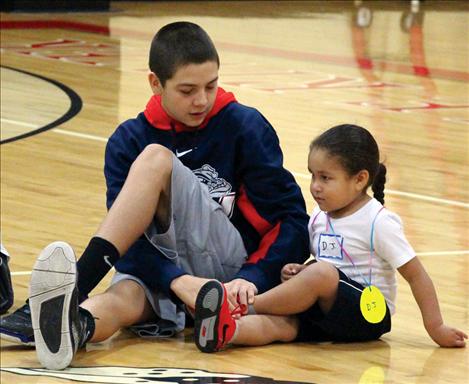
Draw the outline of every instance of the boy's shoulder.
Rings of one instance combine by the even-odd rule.
[[[223,109],[230,112],[229,113],[242,116],[246,115],[251,117],[254,116],[265,119],[261,113],[257,108],[250,106],[238,102],[234,102],[229,104]]]
[[[143,112],[141,112],[136,116],[123,121],[118,125],[117,129],[121,129],[123,130],[132,128],[133,129],[142,129],[147,128],[149,124]]]
[[[156,129],[152,129],[145,117],[143,113],[139,113],[136,117],[121,122],[110,136],[106,145],[107,151],[126,151],[124,152],[140,151],[150,143],[158,141],[158,134]]]
[[[228,104],[214,119],[215,123],[229,124],[239,129],[251,130],[257,128],[273,128],[269,122],[258,109],[237,102]]]
[[[125,120],[120,123],[115,130],[111,136],[111,137],[122,136],[139,136],[143,132],[149,129],[150,125],[145,117],[143,111],[136,116],[136,117]]]

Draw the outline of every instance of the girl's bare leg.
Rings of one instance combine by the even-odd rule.
[[[336,299],[339,279],[339,275],[337,269],[329,263],[320,261],[313,264],[309,265],[296,275],[290,279],[268,291],[256,296],[253,306],[257,314],[289,315],[301,313],[311,307],[314,303],[318,302],[323,312],[326,313],[331,309]]]

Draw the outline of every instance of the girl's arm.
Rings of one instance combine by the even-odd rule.
[[[468,336],[463,332],[457,329],[448,326],[444,324],[440,310],[436,292],[432,281],[417,257],[413,257],[410,261],[398,268],[399,273],[406,279],[410,286],[414,297],[420,309],[422,316],[424,325],[426,330],[432,339],[438,344],[443,347],[465,347],[465,340]]]

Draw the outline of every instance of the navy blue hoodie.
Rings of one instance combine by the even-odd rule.
[[[161,107],[161,96],[153,96],[148,103],[145,112],[121,124],[109,139],[106,149],[104,170],[107,184],[107,207],[111,206],[121,189],[133,162],[148,144],[158,143],[178,154],[186,152],[180,159],[184,165],[193,170],[202,182],[211,182],[204,178],[204,173],[216,173],[218,180],[223,179],[223,183],[216,185],[208,185],[211,196],[222,205],[229,218],[240,233],[248,254],[247,260],[235,277],[244,279],[254,283],[260,293],[265,291],[280,283],[280,272],[283,265],[290,262],[303,263],[309,256],[307,225],[308,219],[302,194],[292,175],[283,166],[283,157],[275,131],[266,119],[255,109],[239,104],[232,94],[219,88],[214,106],[202,124],[198,128],[187,127],[171,119]],[[173,279],[186,273],[165,257],[142,236],[116,264],[116,270],[138,276],[151,288],[160,289],[172,297],[169,286]]]

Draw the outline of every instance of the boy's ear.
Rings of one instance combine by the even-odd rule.
[[[162,86],[160,81],[156,74],[153,72],[149,72],[148,74],[148,78],[150,86],[154,94],[161,94],[163,89],[163,86]]]
[[[369,172],[366,170],[360,170],[356,175],[356,182],[357,190],[362,190],[367,186],[369,179]]]

